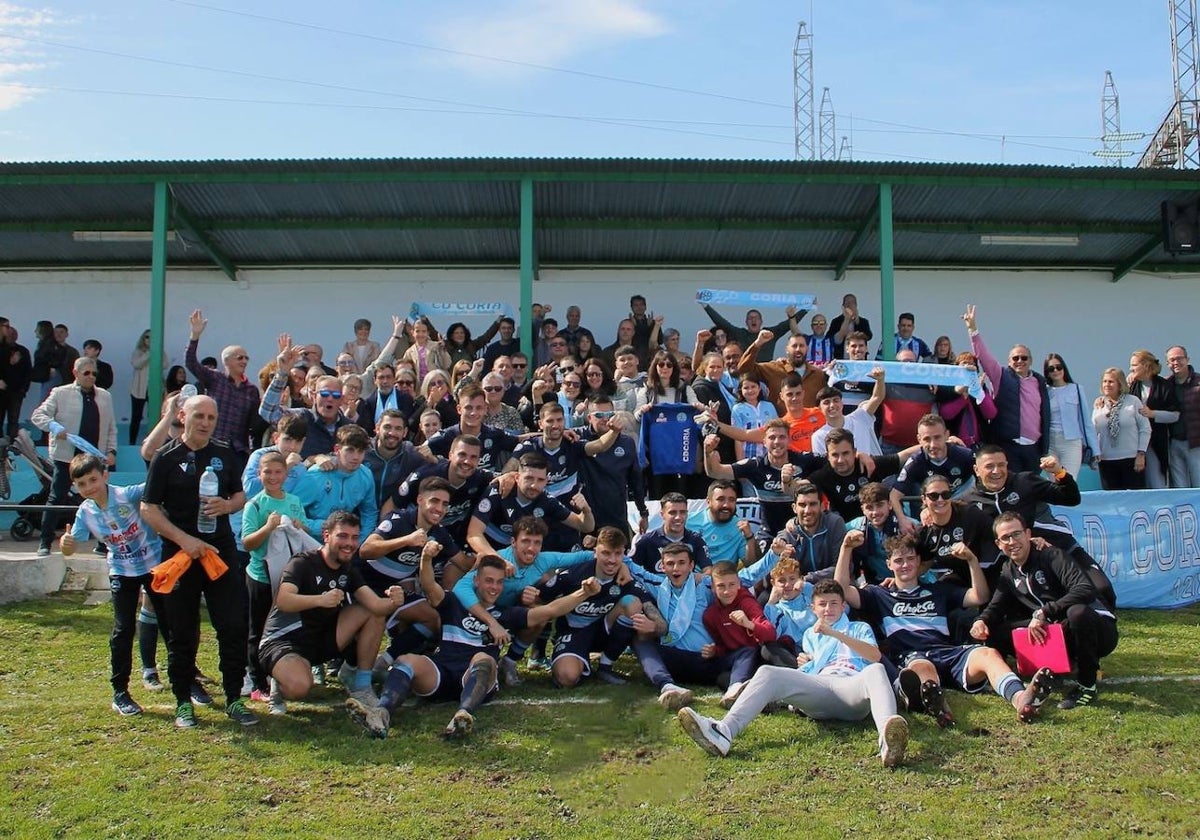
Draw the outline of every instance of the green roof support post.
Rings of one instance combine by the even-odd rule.
[[[881,311],[881,328],[883,347],[883,358],[887,360],[895,360],[895,343],[887,341],[886,330],[896,324],[895,309],[894,259],[892,185],[888,183],[880,183],[879,189],[880,285]]]
[[[1132,254],[1111,270],[1111,282],[1116,283],[1131,272],[1162,244],[1162,235],[1155,235],[1148,239]]]
[[[534,186],[532,178],[523,178],[520,183],[520,229],[519,233],[520,255],[520,347],[529,357],[529,372],[532,377],[535,351],[532,325],[533,284],[536,272],[536,261],[534,227]]]
[[[169,183],[160,181],[154,184],[154,199],[150,302],[150,326],[151,332],[147,395],[148,424],[151,429],[159,419],[164,379],[163,351],[168,220],[170,213]]]

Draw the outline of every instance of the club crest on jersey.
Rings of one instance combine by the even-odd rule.
[[[389,533],[392,529],[392,523],[390,519],[381,523],[377,526],[377,530],[381,533],[385,534]]]
[[[485,450],[490,450],[493,446],[493,440],[489,438],[483,441],[483,446]]]
[[[490,500],[484,497],[479,503],[477,507],[477,511],[481,513],[488,513],[491,508]]]
[[[956,527],[953,531],[953,537],[955,541],[962,541],[964,537],[964,530],[960,527]]]
[[[210,459],[209,465],[216,471],[221,471],[224,465],[222,459],[218,457],[214,457]]]
[[[614,456],[618,457],[622,457],[625,455],[625,451],[624,447],[618,446],[613,449]]]
[[[337,580],[337,584],[339,588],[345,588],[348,583],[348,577],[345,575],[340,575]]]
[[[126,518],[130,517],[132,513],[132,508],[128,505],[122,504],[117,506],[117,512],[120,517]]]
[[[621,589],[619,585],[615,584],[612,584],[609,589],[609,595],[614,597],[620,594]]]
[[[1016,505],[1020,500],[1020,495],[1014,491],[1009,494],[1005,499],[1005,503],[1012,505]]]

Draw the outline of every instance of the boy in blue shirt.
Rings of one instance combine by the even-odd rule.
[[[907,722],[897,714],[895,696],[871,628],[862,622],[850,622],[846,615],[843,587],[834,580],[824,579],[814,583],[812,605],[817,622],[804,632],[798,670],[767,665],[760,668],[747,684],[728,713],[719,721],[701,715],[686,706],[677,713],[683,729],[704,749],[714,756],[726,756],[734,738],[770,703],[787,702],[812,719],[859,720],[871,714],[878,732],[881,762],[887,767],[895,767],[903,760],[908,736]]]
[[[370,535],[379,523],[373,475],[363,462],[371,440],[361,427],[351,424],[338,429],[334,451],[335,460],[331,469],[315,464],[308,469],[308,481],[295,489],[304,504],[309,523],[321,523],[335,510],[344,510],[356,513],[361,521],[361,534]],[[309,533],[320,539],[319,527],[314,534],[312,527]]]
[[[109,486],[105,464],[94,455],[79,454],[70,461],[69,473],[77,491],[84,499],[71,526],[60,540],[63,557],[73,555],[79,541],[94,538],[106,545],[115,624],[110,637],[112,708],[123,716],[139,715],[143,708],[129,695],[128,686],[132,664],[132,652],[140,591],[145,591],[158,615],[164,615],[163,597],[151,589],[151,569],[162,561],[162,541],[142,520],[138,509],[145,485]]]

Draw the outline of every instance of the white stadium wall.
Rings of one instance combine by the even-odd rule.
[[[999,358],[1017,340],[1030,346],[1037,365],[1049,350],[1062,354],[1088,394],[1095,396],[1100,372],[1107,366],[1127,367],[1130,350],[1145,346],[1162,359],[1170,343],[1196,344],[1197,314],[1200,310],[1200,281],[1188,276],[1133,274],[1114,285],[1103,271],[949,271],[911,270],[896,272],[896,312],[913,311],[917,318],[916,333],[931,345],[939,334],[949,334],[957,350],[969,346],[961,316],[965,303],[977,303],[981,332]],[[371,336],[382,343],[388,335],[391,314],[406,314],[412,300],[470,302],[506,300],[515,308],[520,298],[517,270],[457,269],[310,269],[248,270],[245,284],[234,284],[217,271],[179,270],[168,272],[165,352],[172,362],[182,363],[189,312],[200,307],[211,322],[201,342],[201,355],[217,355],[226,344],[241,343],[247,348],[255,371],[275,353],[275,335],[287,330],[298,343],[322,343],[328,365],[351,333],[354,319],[367,316],[375,325]],[[880,322],[878,271],[851,271],[843,282],[832,283],[829,271],[724,269],[604,269],[542,270],[533,299],[550,305],[561,322],[570,303],[582,307],[582,324],[594,332],[600,345],[610,344],[632,293],[645,294],[650,310],[666,315],[666,324],[682,331],[681,347],[690,350],[696,330],[708,324],[703,311],[694,302],[696,288],[725,288],[814,294],[820,310],[831,318],[839,312],[842,294],[853,292],[876,331],[872,353],[887,330]],[[87,338],[99,338],[116,377],[113,390],[119,420],[128,417],[129,354],[140,332],[149,325],[149,271],[27,271],[0,272],[1,312],[19,329],[22,343],[33,350],[33,326],[40,318],[68,324],[76,348]],[[783,311],[763,309],[766,322],[783,319]],[[723,314],[740,325],[745,311],[730,309]],[[27,417],[35,397],[31,395],[21,416]]]

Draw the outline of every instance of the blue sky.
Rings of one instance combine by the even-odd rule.
[[[1101,147],[1100,93],[1105,70],[1112,70],[1121,99],[1122,130],[1154,132],[1173,97],[1167,0],[1084,0],[983,2],[938,0],[788,3],[763,0],[572,0],[249,2],[226,0],[114,0],[103,5],[70,0],[40,4],[0,0],[0,159],[9,161],[332,157],[527,156],[709,158],[793,158],[792,49],[799,19],[812,22],[817,100],[827,85],[837,114],[837,135],[850,137],[854,159],[1098,165],[1090,152]],[[1126,144],[1139,154],[1145,139]]]

